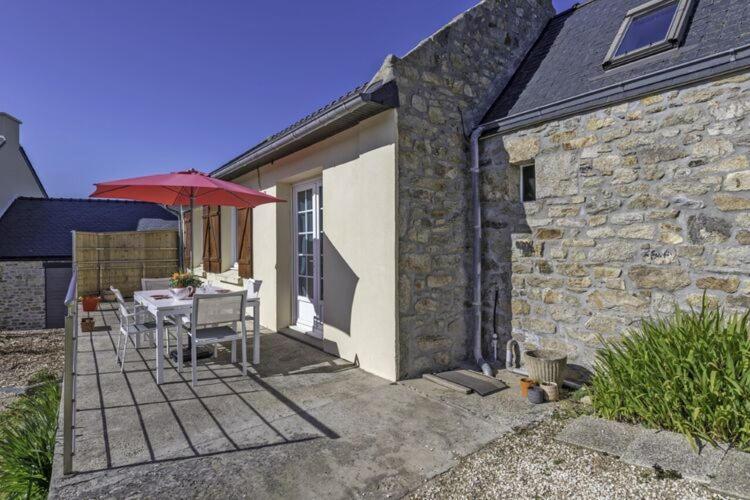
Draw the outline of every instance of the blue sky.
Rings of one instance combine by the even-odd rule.
[[[9,0],[2,3],[0,38],[2,74],[0,81],[0,109],[22,119],[22,142],[51,196],[80,197],[90,194],[96,181],[193,168],[208,171],[372,76],[388,53],[403,54],[456,15],[474,5],[477,0],[319,0],[289,0],[274,2],[258,0],[230,0],[195,2],[176,0],[97,1],[93,0]],[[555,0],[557,10],[567,8],[574,0]]]

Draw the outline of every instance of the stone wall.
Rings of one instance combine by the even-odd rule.
[[[45,328],[46,313],[45,306],[45,273],[42,261],[0,261],[0,330],[10,330],[41,329]]]
[[[494,328],[503,337],[513,336],[532,344],[566,349],[577,363],[591,367],[600,337],[617,337],[644,317],[668,313],[675,307],[700,306],[704,290],[711,305],[722,304],[731,310],[746,311],[750,304],[750,74],[746,74],[670,92],[483,141],[485,228],[487,233],[485,307],[498,309],[497,316],[488,315],[485,333]],[[536,165],[537,201],[523,204],[518,201],[518,166],[531,161]],[[506,272],[510,257],[512,272]]]
[[[466,136],[478,122],[510,78],[554,11],[549,0],[485,0],[426,40],[401,59],[390,57],[381,73],[391,73],[397,80],[401,105],[398,110],[399,137],[397,155],[398,168],[399,278],[399,378],[414,376],[427,371],[456,366],[471,352],[471,329],[469,272],[471,251],[469,196],[468,145]]]

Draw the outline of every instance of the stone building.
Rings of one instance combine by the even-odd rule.
[[[700,307],[704,291],[709,305],[721,304],[731,310],[746,311],[750,304],[750,164],[747,157],[750,150],[750,9],[745,3],[728,0],[648,2],[644,11],[643,0],[596,0],[559,15],[552,20],[483,121],[481,145],[483,224],[487,243],[484,255],[484,331],[495,331],[505,340],[512,335],[526,343],[565,349],[576,362],[590,368],[601,340],[618,336],[645,317],[668,313],[676,307]],[[651,22],[648,33],[638,33],[638,20]],[[532,182],[535,187],[524,202],[522,191]]]
[[[177,228],[177,216],[159,205],[140,202],[88,199],[38,198],[18,196],[0,218],[0,330],[29,330],[63,327],[66,313],[64,302],[72,274],[73,248],[71,231],[109,232]]]
[[[371,81],[269,138],[213,171],[212,175],[261,189],[292,203],[256,208],[250,217],[223,209],[205,216],[197,209],[189,229],[195,253],[204,257],[197,270],[212,279],[236,281],[238,276],[263,280],[261,315],[265,326],[304,338],[381,376],[396,380],[475,361],[475,308],[481,307],[480,344],[487,359],[493,333],[503,345],[512,335],[527,344],[564,348],[575,362],[590,367],[601,337],[619,336],[642,317],[699,303],[705,289],[709,300],[742,310],[750,301],[750,279],[745,268],[750,258],[750,183],[748,111],[750,107],[749,44],[750,9],[735,0],[592,0],[555,16],[550,0],[484,0],[401,57],[389,56]],[[472,169],[475,157],[480,170],[481,246],[481,301],[474,301]],[[325,231],[321,221],[325,194]]]

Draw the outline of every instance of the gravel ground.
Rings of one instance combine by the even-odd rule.
[[[569,418],[580,413],[582,405],[570,403],[552,418],[535,427],[504,436],[478,452],[463,459],[456,467],[426,483],[407,498],[414,499],[458,499],[507,498],[512,499],[551,498],[604,499],[701,499],[726,498],[711,492],[698,483],[679,478],[669,478],[669,474],[625,464],[612,456],[579,448],[554,441],[553,437],[562,429]]]
[[[52,329],[50,330],[24,331],[0,331],[0,410],[4,409],[15,395],[1,390],[5,388],[21,387],[26,385],[33,374],[44,369],[62,375],[64,356],[64,329]]]

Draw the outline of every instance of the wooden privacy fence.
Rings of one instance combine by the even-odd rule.
[[[157,230],[151,231],[109,232],[104,233],[74,232],[73,238],[74,250],[74,265],[77,272],[78,295],[101,294],[111,286],[115,286],[126,296],[130,296],[135,291],[141,289],[141,278],[161,278],[170,276],[178,270],[178,233],[174,230]]]

